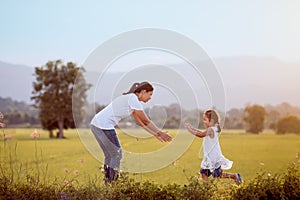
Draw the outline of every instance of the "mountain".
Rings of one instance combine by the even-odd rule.
[[[243,107],[247,104],[257,103],[262,105],[269,104],[276,105],[285,102],[298,106],[300,105],[300,63],[284,62],[274,58],[266,57],[233,57],[231,58],[224,58],[215,60],[216,65],[219,70],[223,80],[227,98],[228,107]]]
[[[225,91],[227,110],[231,108],[243,108],[247,104],[251,104],[255,103],[263,105],[269,104],[273,105],[287,102],[296,106],[300,106],[300,79],[298,78],[300,74],[300,63],[293,63],[281,61],[277,59],[268,57],[229,57],[214,59],[213,61],[222,79]],[[190,77],[180,76],[189,70],[180,63],[172,64],[173,69],[159,68],[144,68],[136,70],[130,73],[118,72],[107,72],[99,75],[99,72],[87,71],[85,75],[87,82],[94,85],[88,92],[89,96],[88,98],[89,102],[97,102],[100,104],[108,104],[112,98],[128,90],[132,82],[146,80],[157,83],[162,79],[165,83],[172,84],[176,91],[169,90],[162,85],[156,84],[156,88],[150,105],[169,105],[178,99],[178,93],[185,92],[189,86],[184,83],[187,79],[192,83],[192,87],[201,105],[205,108],[210,105],[210,93],[205,84],[205,76],[201,82],[192,73]],[[0,82],[1,86],[0,97],[10,97],[15,100],[31,103],[30,99],[32,88],[32,83],[35,79],[34,75],[34,68],[23,65],[17,65],[0,62],[1,77]],[[187,107],[193,105],[188,102],[182,103]]]
[[[29,103],[32,90],[32,84],[35,78],[33,75],[34,73],[34,69],[35,68],[24,65],[18,65],[6,63],[0,61],[0,73],[1,71],[0,84],[1,88],[0,89],[0,97],[1,97],[5,98],[10,97],[15,100],[22,101]]]

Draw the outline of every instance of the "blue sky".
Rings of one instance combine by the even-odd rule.
[[[114,36],[127,31],[148,27],[167,29],[172,30],[187,36],[204,48],[209,56],[214,58],[232,56],[269,56],[278,58],[285,61],[300,62],[300,1],[295,0],[233,1],[192,1],[166,0],[160,1],[156,0],[146,1],[142,0],[110,1],[89,0],[85,1],[68,0],[62,1],[55,0],[49,1],[27,0],[28,1],[0,0],[0,23],[1,27],[0,48],[0,60],[5,62],[33,66],[41,66],[50,60],[59,59],[66,61],[71,61],[82,64],[91,52],[104,42]]]

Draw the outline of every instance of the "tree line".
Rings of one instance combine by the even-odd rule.
[[[226,114],[225,122],[225,128],[230,129],[244,129],[248,132],[252,133],[256,133],[256,134],[261,132],[265,129],[269,129],[274,130],[277,134],[292,133],[296,133],[300,134],[300,108],[291,105],[287,103],[282,103],[276,106],[269,105],[263,106],[255,104],[253,105],[248,105],[242,109],[233,109],[229,110]]]
[[[34,108],[30,105],[29,105],[24,102],[19,102],[14,100],[10,98],[6,98],[0,97],[0,106],[1,110],[0,110],[4,115],[4,122],[9,126],[21,126],[26,127],[39,126],[40,122],[38,116],[38,114],[39,110]]]
[[[243,129],[249,133],[258,134],[266,129],[268,130],[272,130],[279,134],[292,133],[300,134],[300,108],[291,105],[287,103],[283,103],[276,106],[267,105],[263,106],[256,104],[244,106],[245,108],[238,109],[234,108],[225,113],[219,112],[223,120],[224,129]],[[150,117],[159,127],[167,129],[176,129],[180,128],[180,123],[187,121],[194,124],[198,122],[198,129],[205,129],[202,122],[204,110],[195,109],[193,110],[187,110],[183,109],[177,104],[172,104],[168,106],[157,106],[145,109],[145,111]],[[133,119],[129,117],[121,121],[120,128],[132,128],[137,127]],[[87,126],[95,113],[105,108],[105,105],[96,105],[98,104],[92,106],[97,108],[96,111],[86,118]]]

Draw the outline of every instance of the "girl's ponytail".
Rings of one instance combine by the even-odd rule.
[[[221,128],[219,122],[217,122],[216,125],[217,129],[219,129],[216,131],[220,133],[221,132]]]

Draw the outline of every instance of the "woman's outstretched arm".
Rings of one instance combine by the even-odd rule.
[[[163,131],[156,126],[147,116],[144,112],[143,110],[134,110],[132,114],[137,123],[148,132],[153,135],[159,140],[163,142],[168,142],[172,140],[172,138],[168,135],[166,131]]]

